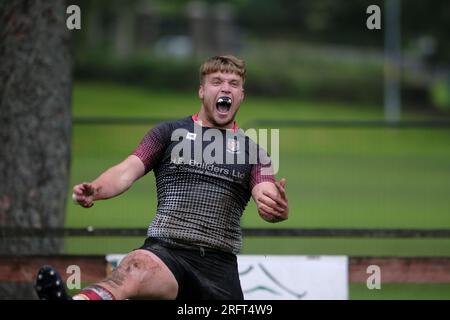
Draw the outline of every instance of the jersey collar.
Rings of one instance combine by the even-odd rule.
[[[236,133],[239,128],[236,121],[233,122],[233,126],[231,129],[227,129],[225,130],[230,130],[234,133]],[[195,122],[200,124],[201,126],[200,120],[198,118],[198,113],[197,113],[193,115],[192,116],[192,120]]]

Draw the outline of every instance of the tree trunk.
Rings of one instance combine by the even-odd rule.
[[[66,195],[68,189],[70,162],[71,117],[71,36],[66,26],[66,5],[64,1],[27,0],[9,0],[0,2],[0,227],[60,227],[64,225]],[[41,254],[58,253],[63,249],[62,239],[42,238],[5,238],[0,232],[0,253],[28,254],[37,253]],[[0,298],[16,298],[21,294],[30,299],[22,285],[12,289],[10,284],[0,285]]]

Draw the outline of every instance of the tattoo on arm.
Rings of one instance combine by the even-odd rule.
[[[102,281],[106,283],[114,288],[118,288],[122,286],[125,280],[126,276],[125,272],[119,267],[120,268],[118,268],[112,272],[111,276]]]

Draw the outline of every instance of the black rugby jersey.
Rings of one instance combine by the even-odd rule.
[[[243,212],[251,196],[251,189],[257,184],[264,181],[275,182],[269,158],[265,151],[244,134],[243,130],[235,128],[231,130],[204,127],[195,122],[196,116],[190,116],[179,120],[161,123],[149,131],[132,154],[138,156],[144,164],[146,173],[153,169],[155,174],[157,191],[157,212],[148,229],[148,236],[181,245],[198,245],[236,254],[240,251],[242,243],[240,220]]]

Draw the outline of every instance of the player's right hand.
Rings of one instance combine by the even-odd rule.
[[[72,197],[74,202],[80,205],[85,208],[89,208],[93,206],[94,204],[94,198],[95,190],[94,186],[90,183],[85,182],[74,186],[73,191]]]

